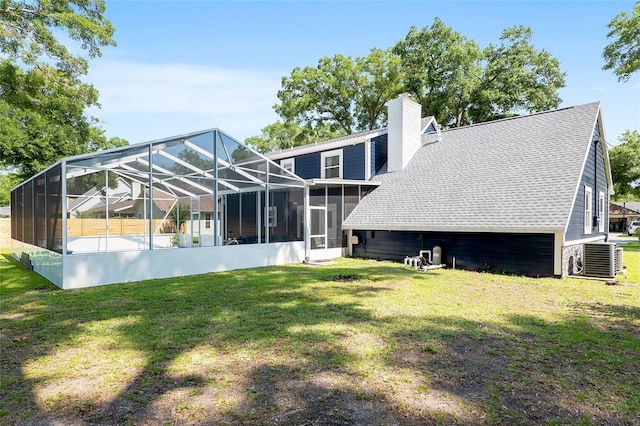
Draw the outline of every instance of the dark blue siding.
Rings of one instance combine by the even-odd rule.
[[[299,156],[295,158],[295,172],[300,178],[306,179],[321,178],[321,154],[318,152],[314,152],[316,153],[304,154]]]
[[[407,256],[414,256],[422,249],[431,249],[435,246],[440,246],[443,251],[443,258],[448,266],[452,265],[455,256],[457,268],[472,270],[486,270],[522,274],[532,276],[552,276],[554,271],[554,234],[466,233],[456,233],[434,232],[425,233],[413,232],[365,231],[353,231],[359,238],[360,243],[354,247],[354,255],[367,258],[376,258],[390,260],[402,260]]]
[[[423,133],[426,134],[428,134],[436,131],[436,129],[433,123],[431,123],[425,130]]]
[[[365,178],[365,143],[360,143],[360,144],[349,146],[343,148],[343,179],[354,179],[361,180]]]
[[[354,145],[346,146],[342,148],[342,157],[343,179],[348,179],[361,180],[366,178],[366,145],[364,142]],[[295,173],[303,179],[321,178],[321,155],[323,151],[313,152],[295,157]],[[386,163],[387,159],[387,134],[376,137],[371,140],[371,164],[369,165],[371,175],[375,175]],[[326,151],[333,151],[334,149]]]
[[[598,126],[596,124],[593,140],[590,146],[588,156],[577,193],[565,239],[568,241],[577,240],[608,234],[608,190],[603,153],[598,130]],[[591,208],[594,216],[598,214],[598,206],[599,192],[604,192],[605,196],[605,205],[604,212],[600,212],[601,218],[605,222],[604,232],[599,233],[597,223],[594,219],[592,231],[589,235],[584,233],[584,200],[585,186],[592,188],[593,204]]]
[[[372,176],[376,174],[382,167],[386,163],[387,159],[387,134],[384,134],[372,139],[371,142],[371,174]]]
[[[342,148],[343,174],[343,179],[364,179],[365,175],[365,143],[349,146]],[[295,173],[303,179],[321,178],[321,152],[317,152],[301,155],[295,158]]]

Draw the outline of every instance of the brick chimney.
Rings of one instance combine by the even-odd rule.
[[[404,169],[421,145],[421,105],[411,100],[409,94],[405,93],[400,95],[396,98],[391,100],[386,103],[388,110],[388,159],[387,170],[390,172],[398,171]]]

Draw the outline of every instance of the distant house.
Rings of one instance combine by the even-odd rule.
[[[151,217],[150,209],[153,207],[153,217],[160,219],[165,217],[177,201],[177,196],[155,189],[152,193],[152,200],[149,196],[149,190],[142,191],[133,199],[130,194],[118,198],[114,201],[107,204],[103,201],[95,205],[90,209],[84,211],[85,217],[100,218],[104,218],[108,214],[110,218],[135,218],[139,219]]]
[[[67,197],[68,199],[68,208],[67,206],[68,217],[73,218],[84,216],[92,216],[92,213],[84,213],[94,209],[99,209],[101,205],[104,212],[105,199],[111,204],[119,202],[123,200],[131,199],[137,196],[136,190],[140,191],[140,186],[135,187],[119,176],[116,180],[115,188],[105,188],[105,186],[94,186],[80,194],[69,193]]]
[[[348,248],[348,252],[361,257],[400,260],[436,246],[442,249],[444,263],[466,269],[487,269],[539,276],[565,276],[574,272],[573,266],[582,256],[583,243],[607,240],[609,201],[613,189],[599,103],[592,103],[441,131],[432,116],[421,120],[421,106],[404,95],[389,102],[389,127],[267,154],[270,158],[306,180],[311,188],[311,206],[317,206],[317,234],[322,235],[322,220],[326,221],[326,244]]]
[[[626,232],[627,228],[631,222],[640,220],[640,202],[612,202],[609,207],[609,223],[610,231],[615,232]]]

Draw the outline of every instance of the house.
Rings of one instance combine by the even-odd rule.
[[[107,214],[112,218],[148,218],[151,214],[150,209],[153,209],[153,216],[156,218],[164,218],[175,204],[177,199],[175,195],[171,194],[155,189],[152,192],[152,197],[149,197],[149,191],[145,189],[144,191],[140,191],[133,199],[129,193],[115,199],[112,203],[110,199],[108,205],[103,201],[95,205],[91,208],[82,212],[85,217],[100,218],[105,218]]]
[[[613,191],[599,103],[593,103],[452,129],[441,129],[433,117],[422,118],[421,106],[403,95],[388,102],[388,127],[262,155],[215,128],[64,159],[11,190],[11,254],[63,289],[289,263],[351,254],[368,258],[401,260],[438,246],[442,264],[470,269],[487,269],[539,276],[564,276],[575,273],[583,263],[585,243],[607,241],[609,198]],[[96,191],[83,198],[105,213],[92,220],[93,235],[76,237],[69,233],[71,199],[92,189],[88,185],[103,181],[119,179],[132,191],[115,192],[103,202]],[[169,242],[175,236],[162,231],[153,221],[166,217],[170,203],[188,207],[184,228],[180,226],[178,248]],[[142,210],[144,229],[110,233],[109,217],[113,214],[139,215]]]
[[[627,231],[627,228],[631,222],[640,220],[640,202],[612,202],[609,207],[609,227],[611,232],[618,232],[623,233]]]
[[[433,117],[421,118],[421,106],[403,95],[388,102],[389,126],[319,143],[270,153],[268,157],[305,179],[312,188],[321,183],[314,205],[322,207],[327,226],[326,239],[346,248],[349,253],[366,258],[401,260],[422,250],[441,247],[443,263],[465,269],[487,269],[537,276],[564,276],[575,273],[576,265],[581,263],[583,243],[607,240],[609,199],[613,189],[599,103],[592,103],[441,131]],[[359,198],[345,199],[348,190],[355,195],[352,185],[357,185]]]
[[[106,185],[97,186],[92,184],[87,190],[87,184],[83,182],[77,182],[72,180],[67,197],[68,202],[67,213],[69,218],[88,216],[92,216],[92,213],[84,213],[96,209],[102,206],[103,215],[104,211],[105,199],[110,204],[120,202],[123,200],[135,198],[137,196],[136,189],[140,189],[139,185],[136,187],[121,177],[116,177],[116,186],[112,188]],[[83,193],[79,195],[73,194],[74,190],[78,192],[79,188]]]

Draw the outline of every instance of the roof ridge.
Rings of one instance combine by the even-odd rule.
[[[456,130],[467,129],[473,127],[475,127],[513,120],[526,118],[552,113],[563,111],[600,103],[600,100],[591,102],[559,108],[536,112],[524,115],[519,115],[488,121],[466,125],[457,127],[442,129],[443,132],[447,132]]]
[[[348,140],[354,138],[354,139],[363,136],[367,134],[378,132],[383,130],[387,128],[387,126],[374,129],[364,130],[358,132],[340,136],[334,138],[321,140],[305,144],[283,149],[282,148],[273,150],[268,152],[263,155],[271,155],[295,151],[295,150],[311,146],[318,146],[335,142]]]

